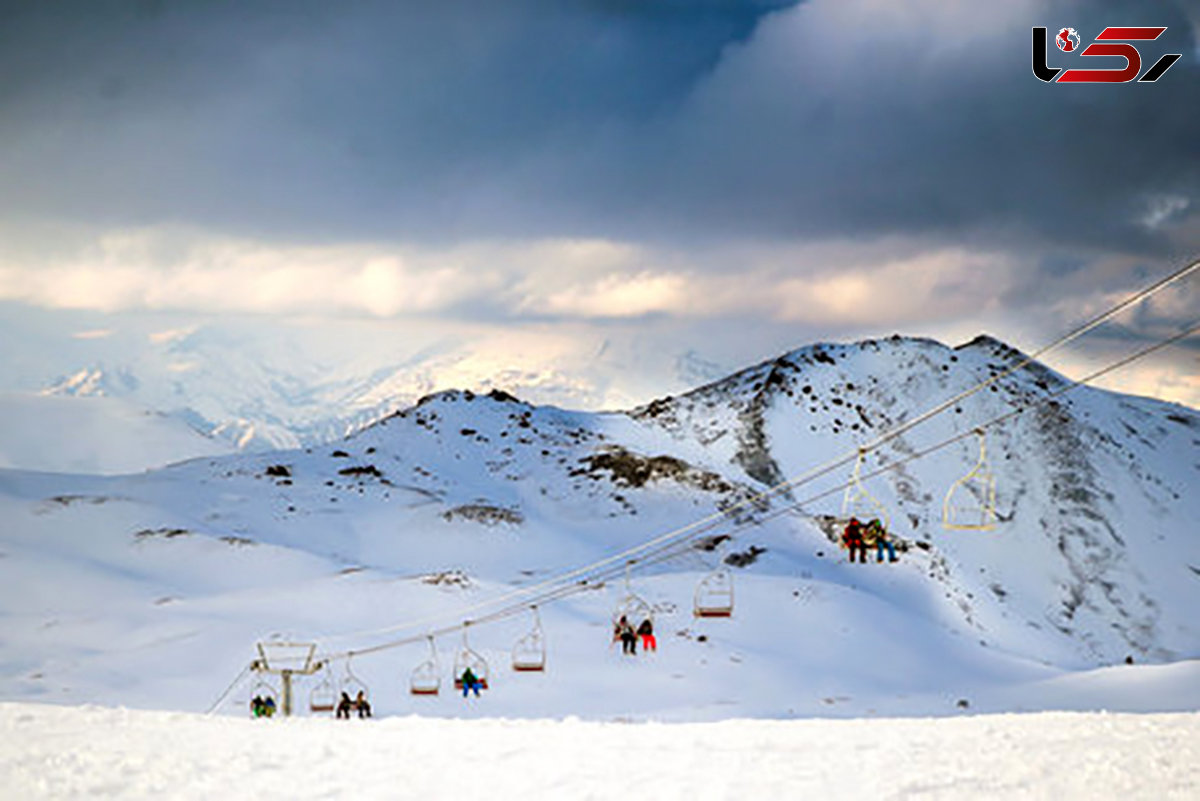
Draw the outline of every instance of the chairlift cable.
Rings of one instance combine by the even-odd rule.
[[[242,671],[236,677],[220,695],[207,711],[205,715],[212,715],[223,703],[226,699],[233,691],[245,678],[251,670],[252,662],[243,667]]]

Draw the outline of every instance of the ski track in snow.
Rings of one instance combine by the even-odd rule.
[[[1200,788],[1200,714],[1049,713],[930,719],[777,722],[736,720],[713,723],[659,724],[596,723],[577,720],[444,720],[414,717],[348,722],[327,720],[253,721],[178,713],[0,703],[0,783],[5,798],[322,799],[540,798],[557,799],[878,799],[1155,799],[1195,799]]]

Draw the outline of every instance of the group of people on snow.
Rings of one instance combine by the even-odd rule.
[[[355,698],[352,700],[347,692],[343,691],[336,708],[336,717],[339,719],[350,719],[352,710],[357,712],[359,719],[372,717],[371,708],[363,690],[359,690]]]
[[[613,642],[619,640],[622,644],[622,653],[636,656],[638,640],[640,636],[643,651],[657,651],[656,639],[653,630],[653,621],[648,617],[644,618],[635,629],[626,615],[622,615],[614,625]]]
[[[861,523],[856,517],[851,517],[842,534],[842,543],[849,552],[849,561],[854,563],[856,555],[861,563],[866,563],[868,549],[874,547],[877,553],[876,562],[883,562],[885,548],[888,554],[888,562],[898,562],[895,547],[889,534],[877,517],[866,524]]]

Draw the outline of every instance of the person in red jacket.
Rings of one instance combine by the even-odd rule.
[[[842,540],[849,553],[849,561],[854,563],[856,554],[860,557],[859,562],[866,563],[866,547],[863,534],[862,524],[855,517],[851,517],[842,534]]]

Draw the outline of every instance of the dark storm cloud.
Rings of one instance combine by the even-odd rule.
[[[269,238],[382,238],[448,240],[492,236],[594,236],[684,243],[699,238],[854,238],[898,233],[1037,250],[1069,239],[1076,258],[1118,249],[1161,255],[1172,247],[1165,233],[1200,208],[1200,77],[1194,35],[1182,1],[982,4],[810,2],[465,2],[436,3],[23,4],[0,20],[0,210],[6,218],[57,218],[110,225],[180,222]],[[1087,40],[1111,23],[1168,25],[1168,33],[1143,52],[1182,52],[1182,60],[1156,85],[1044,85],[1030,75],[1030,26],[1076,27]]]
[[[224,4],[130,3],[20,4],[0,17],[0,164],[5,214],[38,213],[130,224],[174,220],[284,234],[322,230],[338,235],[473,231],[491,227],[487,214],[473,209],[473,194],[498,185],[506,195],[538,194],[540,187],[513,185],[512,177],[553,142],[594,139],[606,128],[659,114],[717,63],[723,47],[748,35],[764,13],[790,3],[767,0],[687,2],[683,0],[451,2],[433,3],[292,3]],[[554,228],[554,220],[521,222],[519,212],[502,222],[524,228]],[[590,204],[586,186],[571,192]]]

